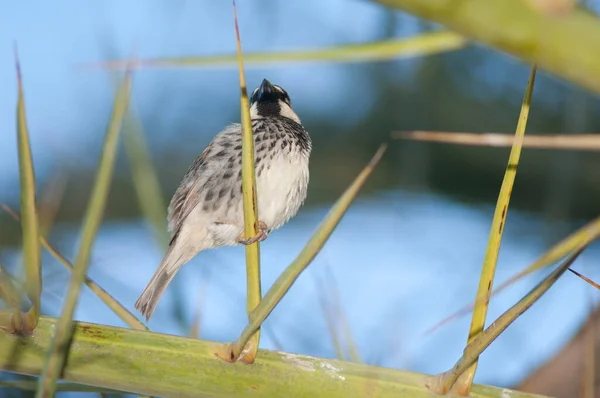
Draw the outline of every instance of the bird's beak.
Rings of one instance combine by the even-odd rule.
[[[260,101],[265,99],[269,96],[276,92],[275,88],[268,80],[264,79],[259,87],[257,94],[257,100]]]

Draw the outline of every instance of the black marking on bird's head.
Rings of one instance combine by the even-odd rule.
[[[267,79],[263,79],[261,85],[254,90],[250,99],[250,105],[253,105],[255,103],[270,103],[274,102],[277,103],[279,99],[291,106],[291,102],[289,96],[285,90],[279,86],[271,84]]]
[[[267,79],[263,79],[261,85],[254,90],[250,98],[251,113],[253,118],[280,116],[287,117],[299,123],[299,118],[293,111],[291,107],[291,101],[289,96],[285,90],[279,86],[271,84]]]

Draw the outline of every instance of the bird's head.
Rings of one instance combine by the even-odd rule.
[[[300,119],[292,109],[290,99],[286,91],[279,86],[271,84],[268,80],[263,79],[261,85],[254,90],[250,98],[250,113],[252,119],[277,116],[281,116],[286,117],[300,124]]]

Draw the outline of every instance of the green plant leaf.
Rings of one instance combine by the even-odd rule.
[[[522,143],[527,123],[535,79],[536,67],[532,66],[530,75],[523,101],[515,135],[515,140],[512,147],[496,206],[482,268],[480,280],[476,298],[476,303],[472,317],[468,340],[468,344],[480,334],[484,329],[488,306],[491,295],[496,266],[511,194],[515,179],[520,156]],[[455,386],[459,395],[467,395],[477,367],[477,360],[472,365],[461,377]]]
[[[137,330],[149,330],[147,326],[121,304],[104,289],[94,281],[86,275],[83,281],[94,294],[122,320],[130,327]],[[49,244],[45,238],[41,238],[41,242],[45,249],[49,251],[51,255],[62,264],[72,273],[75,267],[61,254],[53,247]]]
[[[131,75],[129,70],[116,96],[111,120],[106,134],[97,175],[83,225],[81,241],[67,292],[66,298],[50,349],[47,354],[43,372],[39,382],[39,387],[36,393],[36,398],[51,397],[55,394],[56,382],[62,372],[68,353],[73,330],[73,323],[72,319],[79,297],[82,285],[85,279],[91,255],[92,246],[100,226],[109,190],[113,172],[122,122],[128,106],[131,87]]]
[[[468,43],[461,35],[448,31],[436,31],[413,36],[406,38],[396,38],[388,40],[361,44],[343,45],[314,50],[267,53],[245,53],[243,62],[248,66],[255,67],[274,66],[290,64],[297,65],[302,62],[361,62],[380,61],[436,54],[437,53],[456,50],[464,47]],[[237,55],[144,59],[111,61],[93,66],[112,69],[124,69],[129,63],[135,68],[211,67],[216,68],[233,67],[237,66]]]
[[[94,293],[118,316],[128,325],[133,328],[139,330],[149,330],[147,326],[143,323],[129,311],[124,307],[112,296],[90,278],[85,275],[84,282],[90,289]],[[69,272],[73,271],[73,265],[48,242],[45,237],[40,236],[40,241],[42,246],[57,260],[66,267]],[[19,214],[17,213],[8,206],[4,204],[0,204],[0,208],[4,210],[17,221],[21,220]]]
[[[533,263],[522,271],[514,275],[494,289],[489,297],[494,296],[513,284],[525,277],[541,269],[552,265],[572,252],[590,244],[600,237],[600,216],[574,232],[556,244]],[[471,311],[480,302],[484,302],[488,299],[485,297],[466,306],[428,330],[426,334],[451,321],[459,318]]]
[[[12,315],[8,314],[4,317],[0,317],[0,329],[9,332],[13,333],[21,331],[23,326],[22,322],[23,322],[20,306],[20,295],[13,282],[11,277],[0,263],[0,300],[4,301],[12,311]]]
[[[38,237],[39,231],[36,203],[36,196],[35,177],[29,135],[27,127],[24,96],[22,84],[22,76],[17,54],[15,48],[15,54],[18,84],[17,127],[20,183],[20,202],[22,215],[23,254],[25,264],[26,282],[26,291],[31,304],[29,311],[23,316],[23,333],[30,333],[35,329],[40,313],[42,284],[41,271],[41,250]]]
[[[534,288],[516,304],[504,313],[484,331],[476,336],[467,346],[464,351],[463,355],[451,370],[434,377],[427,382],[427,386],[434,392],[438,394],[446,394],[454,384],[460,376],[464,374],[473,364],[477,362],[479,355],[509,326],[521,315],[531,307],[542,295],[546,293],[571,265],[579,255],[585,248],[585,246],[575,252],[563,263]]]
[[[285,295],[299,276],[307,267],[322,248],[327,240],[374,169],[388,147],[384,144],[380,147],[371,160],[337,201],[304,248],[296,258],[278,278],[255,310],[251,314],[249,324],[245,327],[237,341],[226,345],[215,354],[224,359],[231,358],[237,358],[247,342]]]
[[[144,133],[140,122],[133,113],[133,109],[129,107],[128,112],[125,117],[123,130],[124,144],[132,175],[132,180],[142,213],[153,229],[156,240],[161,247],[167,248],[169,240],[166,223],[167,215],[165,210],[167,207],[160,186],[157,174],[152,162],[145,140]]]

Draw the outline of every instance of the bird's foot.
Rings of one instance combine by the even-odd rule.
[[[248,245],[252,244],[256,242],[262,242],[267,238],[268,234],[268,228],[266,224],[262,221],[258,221],[258,233],[254,236],[248,239],[245,238],[245,232],[242,232],[237,239],[237,242],[241,244]]]

